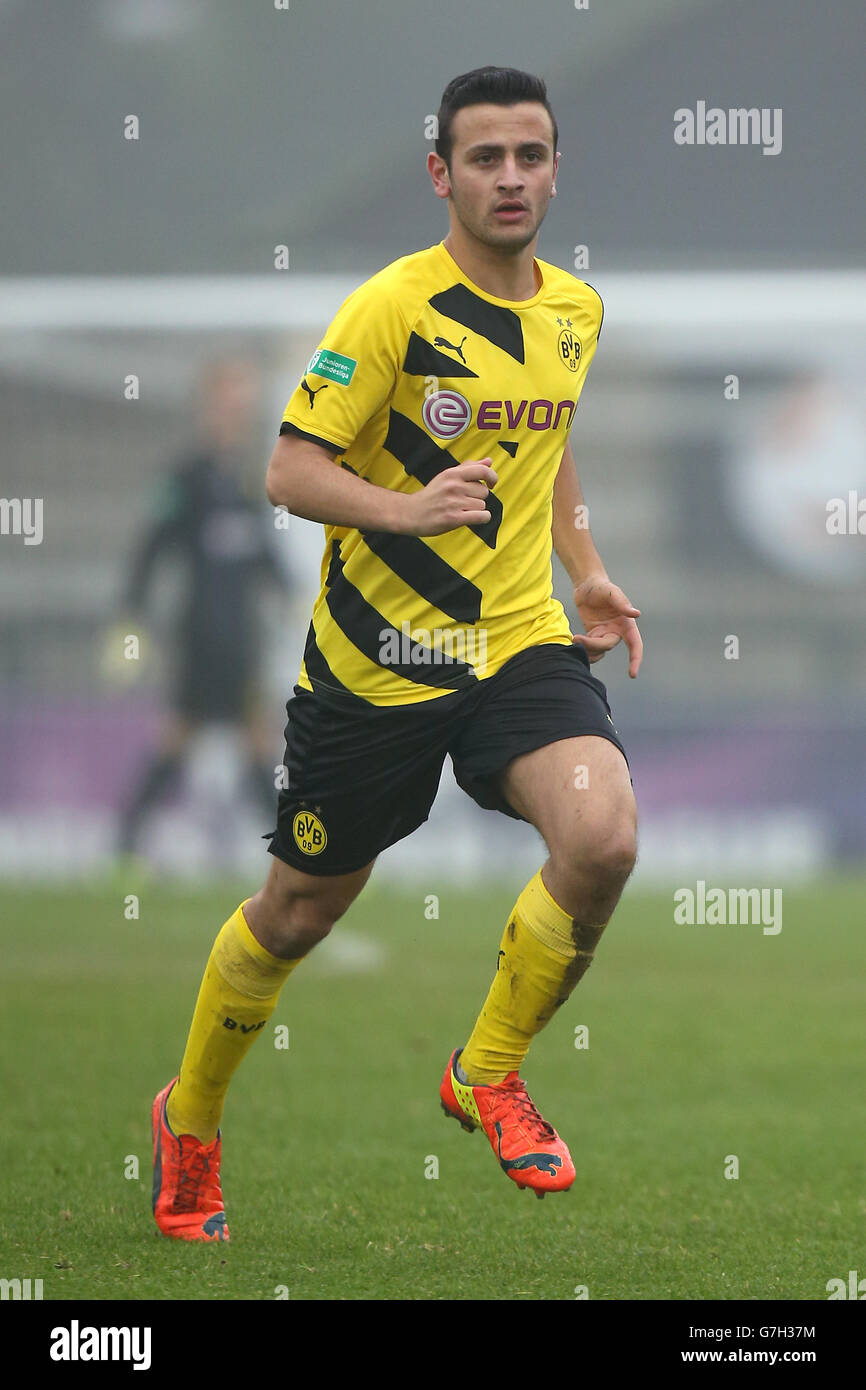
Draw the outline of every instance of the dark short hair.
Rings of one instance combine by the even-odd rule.
[[[554,155],[558,141],[558,127],[548,100],[546,85],[542,79],[519,70],[489,65],[454,78],[445,88],[438,113],[438,130],[435,148],[450,169],[453,146],[451,128],[455,113],[463,107],[485,103],[508,106],[527,101],[541,103],[549,114],[553,127]]]

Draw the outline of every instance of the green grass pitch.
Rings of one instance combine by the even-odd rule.
[[[863,881],[850,878],[784,890],[783,931],[766,937],[759,926],[675,926],[671,894],[627,890],[589,974],[535,1043],[523,1071],[534,1099],[570,1145],[579,1176],[570,1192],[538,1201],[505,1178],[482,1134],[467,1135],[439,1110],[438,1084],[451,1048],[464,1042],[492,976],[500,934],[515,894],[496,885],[476,893],[429,883],[399,893],[377,884],[375,877],[334,932],[380,942],[385,958],[377,970],[342,973],[314,952],[287,984],[277,1011],[234,1079],[224,1115],[223,1187],[232,1235],[229,1246],[189,1246],[159,1237],[151,1217],[150,1103],[176,1071],[202,969],[215,932],[254,885],[187,891],[156,884],[142,890],[140,920],[125,920],[122,889],[1,890],[4,1089],[0,1186],[0,1276],[43,1280],[44,1299],[289,1299],[572,1300],[583,1287],[591,1299],[827,1299],[826,1282],[862,1266],[866,1194],[862,1158]],[[438,921],[425,918],[425,896],[440,891]],[[274,1046],[274,1026],[289,1028],[289,1049]],[[588,1027],[588,1049],[574,1047],[576,1025]],[[739,1161],[739,1178],[724,1177],[731,1154]]]

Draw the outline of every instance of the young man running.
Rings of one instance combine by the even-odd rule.
[[[378,854],[426,821],[448,753],[459,784],[479,805],[535,825],[550,856],[521,892],[504,928],[493,983],[469,1038],[448,1060],[440,1090],[441,1106],[467,1129],[482,1127],[506,1176],[539,1194],[568,1188],[576,1175],[567,1147],[535,1108],[518,1073],[532,1040],[584,975],[635,861],[636,809],[624,750],[611,720],[605,688],[589,665],[622,640],[636,677],[642,655],[636,609],[607,575],[589,533],[568,436],[604,313],[596,290],[534,255],[539,228],[555,190],[557,129],[541,80],[519,71],[489,67],[455,78],[442,96],[436,146],[427,163],[436,196],[448,200],[450,232],[444,241],[391,263],[343,303],[287,406],[265,484],[270,503],[326,525],[322,580],[286,725],[287,788],[281,791],[267,883],[233,913],[217,936],[201,986],[180,1072],[154,1099],[154,1213],[161,1232],[188,1241],[229,1239],[219,1180],[220,1118],[230,1078],[269,1018],[286,979],[361,893]],[[551,595],[551,546],[568,569],[585,635],[573,636],[563,608]]]

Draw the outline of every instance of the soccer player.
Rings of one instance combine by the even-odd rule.
[[[450,230],[445,240],[384,267],[344,301],[288,403],[265,483],[269,501],[326,526],[321,583],[285,728],[288,786],[280,792],[268,880],[223,924],[207,963],[180,1072],[154,1099],[154,1216],[164,1234],[191,1240],[229,1239],[219,1177],[221,1111],[230,1078],[270,1017],[286,979],[361,893],[378,854],[427,820],[447,752],[458,783],[479,805],[535,825],[550,855],[520,894],[503,929],[494,981],[468,1039],[449,1058],[440,1089],[441,1105],[466,1128],[483,1129],[507,1178],[541,1195],[570,1187],[576,1173],[565,1143],[537,1110],[518,1074],[532,1040],[583,977],[635,861],[636,810],[626,757],[592,664],[622,640],[634,678],[643,654],[636,609],[607,575],[588,528],[568,435],[601,326],[603,306],[595,289],[534,255],[539,228],[555,190],[558,133],[542,80],[516,70],[486,67],[454,79],[442,94],[436,148],[427,161],[435,194],[448,202]],[[552,545],[568,570],[585,633],[573,636],[564,609],[552,596]]]
[[[253,799],[272,816],[276,798],[270,757],[266,755],[259,680],[260,648],[255,621],[255,602],[266,587],[287,591],[287,579],[281,572],[261,506],[248,497],[245,476],[249,432],[258,398],[258,379],[255,365],[238,356],[209,360],[201,373],[196,437],[171,470],[163,486],[158,513],[135,551],[123,598],[124,621],[112,636],[145,617],[148,597],[156,573],[167,561],[181,561],[185,592],[175,622],[173,646],[176,669],[170,707],[165,716],[159,746],[135,778],[120,815],[117,849],[121,856],[135,856],[142,824],[178,782],[195,733],[203,726],[218,723],[234,726],[243,738],[246,782]]]

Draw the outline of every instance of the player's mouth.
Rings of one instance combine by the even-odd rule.
[[[528,210],[524,205],[516,201],[509,201],[501,204],[493,211],[495,215],[507,221],[515,221],[527,214]]]

